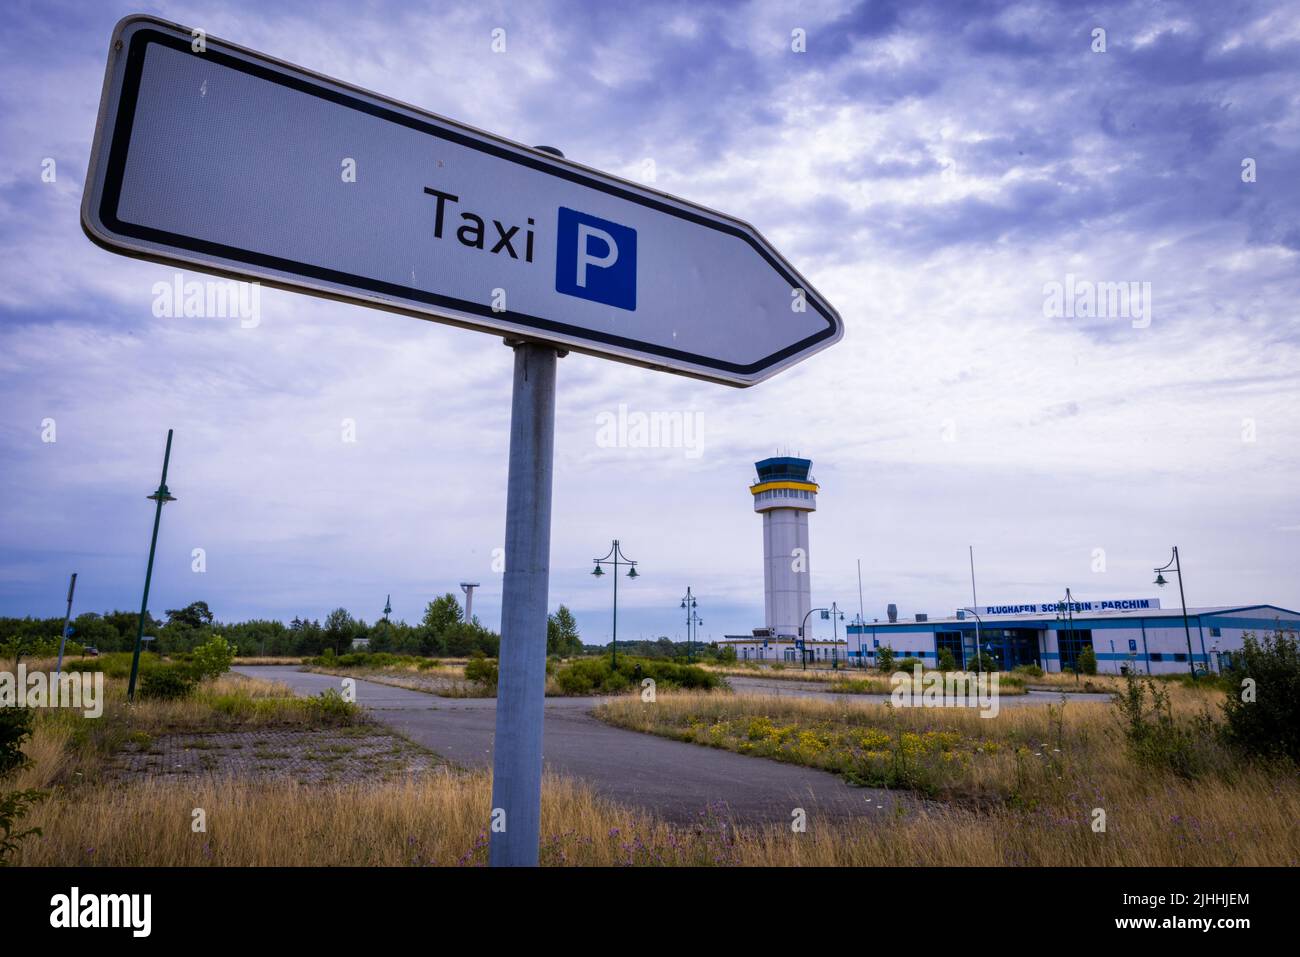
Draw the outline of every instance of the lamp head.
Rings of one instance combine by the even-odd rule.
[[[600,577],[604,575],[603,569],[599,563],[597,563],[592,573],[595,577]]]

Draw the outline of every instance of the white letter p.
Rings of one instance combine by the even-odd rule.
[[[608,268],[615,264],[618,258],[618,248],[613,237],[606,231],[580,222],[577,227],[577,238],[578,246],[576,263],[576,285],[581,288],[587,288],[587,266],[591,265],[603,268]],[[596,237],[607,245],[608,251],[604,257],[594,258],[588,252],[588,237]]]

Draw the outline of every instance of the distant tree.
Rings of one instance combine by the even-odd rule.
[[[172,609],[165,612],[169,624],[177,624],[196,629],[211,625],[214,620],[214,615],[205,601],[195,601],[181,609]]]
[[[425,654],[437,654],[441,653],[457,655],[470,653],[453,651],[448,646],[448,639],[452,637],[449,631],[452,627],[463,623],[463,613],[460,604],[452,593],[448,592],[428,603],[422,621],[421,652]],[[457,644],[463,644],[464,634],[456,637]]]
[[[548,616],[547,633],[547,655],[572,656],[582,652],[582,644],[574,617],[567,607],[561,604],[555,613]]]
[[[336,654],[347,651],[355,637],[364,631],[364,626],[356,621],[345,608],[339,607],[330,612],[324,622],[325,641],[327,645],[333,648]]]
[[[1097,660],[1096,655],[1091,645],[1086,645],[1078,656],[1076,668],[1080,674],[1097,675]]]
[[[957,670],[957,665],[955,657],[950,648],[945,647],[940,649],[938,657],[938,669],[943,672],[953,672]]]

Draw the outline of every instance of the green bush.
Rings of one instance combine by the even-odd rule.
[[[1084,647],[1077,659],[1077,668],[1080,673],[1090,675],[1097,675],[1097,660],[1096,655],[1091,645]]]
[[[141,673],[140,695],[142,699],[157,700],[178,700],[186,697],[194,691],[199,679],[191,667],[183,664],[174,664],[155,668]]]
[[[1125,676],[1125,690],[1113,697],[1113,703],[1118,711],[1124,736],[1131,755],[1141,765],[1169,770],[1189,779],[1197,777],[1205,771],[1209,763],[1208,747],[1216,738],[1209,715],[1203,715],[1189,723],[1181,723],[1174,717],[1168,691],[1155,681],[1130,674]]]
[[[222,636],[214,636],[206,642],[196,647],[190,655],[190,666],[194,675],[199,679],[214,679],[229,671],[237,650]]]
[[[886,645],[877,649],[876,657],[878,670],[884,673],[889,673],[895,671],[895,653],[893,649]]]
[[[341,725],[349,725],[360,721],[362,712],[358,705],[343,698],[337,689],[328,689],[320,695],[307,698],[303,704],[318,724]]]
[[[27,760],[21,749],[24,742],[30,737],[33,724],[33,713],[30,709],[6,706],[0,708],[0,776],[23,766]]]
[[[956,659],[950,648],[944,647],[939,650],[937,662],[937,669],[945,673],[957,671],[957,664]]]
[[[895,662],[894,671],[901,671],[912,672],[915,665],[921,665],[924,669],[924,663],[922,659],[913,656],[900,659]]]
[[[499,673],[497,660],[488,658],[478,652],[466,664],[464,670],[465,678],[470,681],[478,682],[493,689],[497,686]]]
[[[991,654],[986,651],[982,651],[977,654],[972,654],[968,657],[966,667],[967,672],[995,672],[999,670],[998,662]]]
[[[1033,664],[1023,664],[1017,666],[1013,669],[1014,673],[1036,678],[1040,678],[1044,676],[1044,671],[1039,665]]]
[[[645,678],[653,679],[658,689],[684,688],[709,689],[720,687],[722,683],[721,677],[694,665],[679,664],[663,659],[635,658],[621,654],[615,669],[607,657],[577,659],[562,666],[556,671],[555,680],[565,695],[581,695],[593,693],[615,693],[639,686]]]
[[[26,790],[0,793],[0,866],[7,866],[14,851],[18,848],[21,841],[30,836],[41,836],[41,828],[17,829],[18,821],[28,813],[33,805],[45,797],[46,793],[38,790]]]
[[[1300,645],[1294,632],[1285,633],[1279,629],[1274,635],[1260,639],[1249,633],[1243,636],[1244,649],[1233,657],[1233,666],[1224,673],[1232,688],[1222,706],[1226,721],[1224,735],[1229,742],[1244,751],[1269,756],[1285,756],[1300,762]]]

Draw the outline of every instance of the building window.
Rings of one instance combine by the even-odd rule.
[[[1057,630],[1057,637],[1062,671],[1076,669],[1079,656],[1085,647],[1091,647],[1093,643],[1091,630],[1087,629]]]
[[[1221,627],[1210,627],[1210,637],[1221,637]]]
[[[1150,660],[1153,662],[1163,662],[1163,653],[1150,653]]]
[[[1186,653],[1174,653],[1174,660],[1177,662],[1187,662],[1187,657]]]

